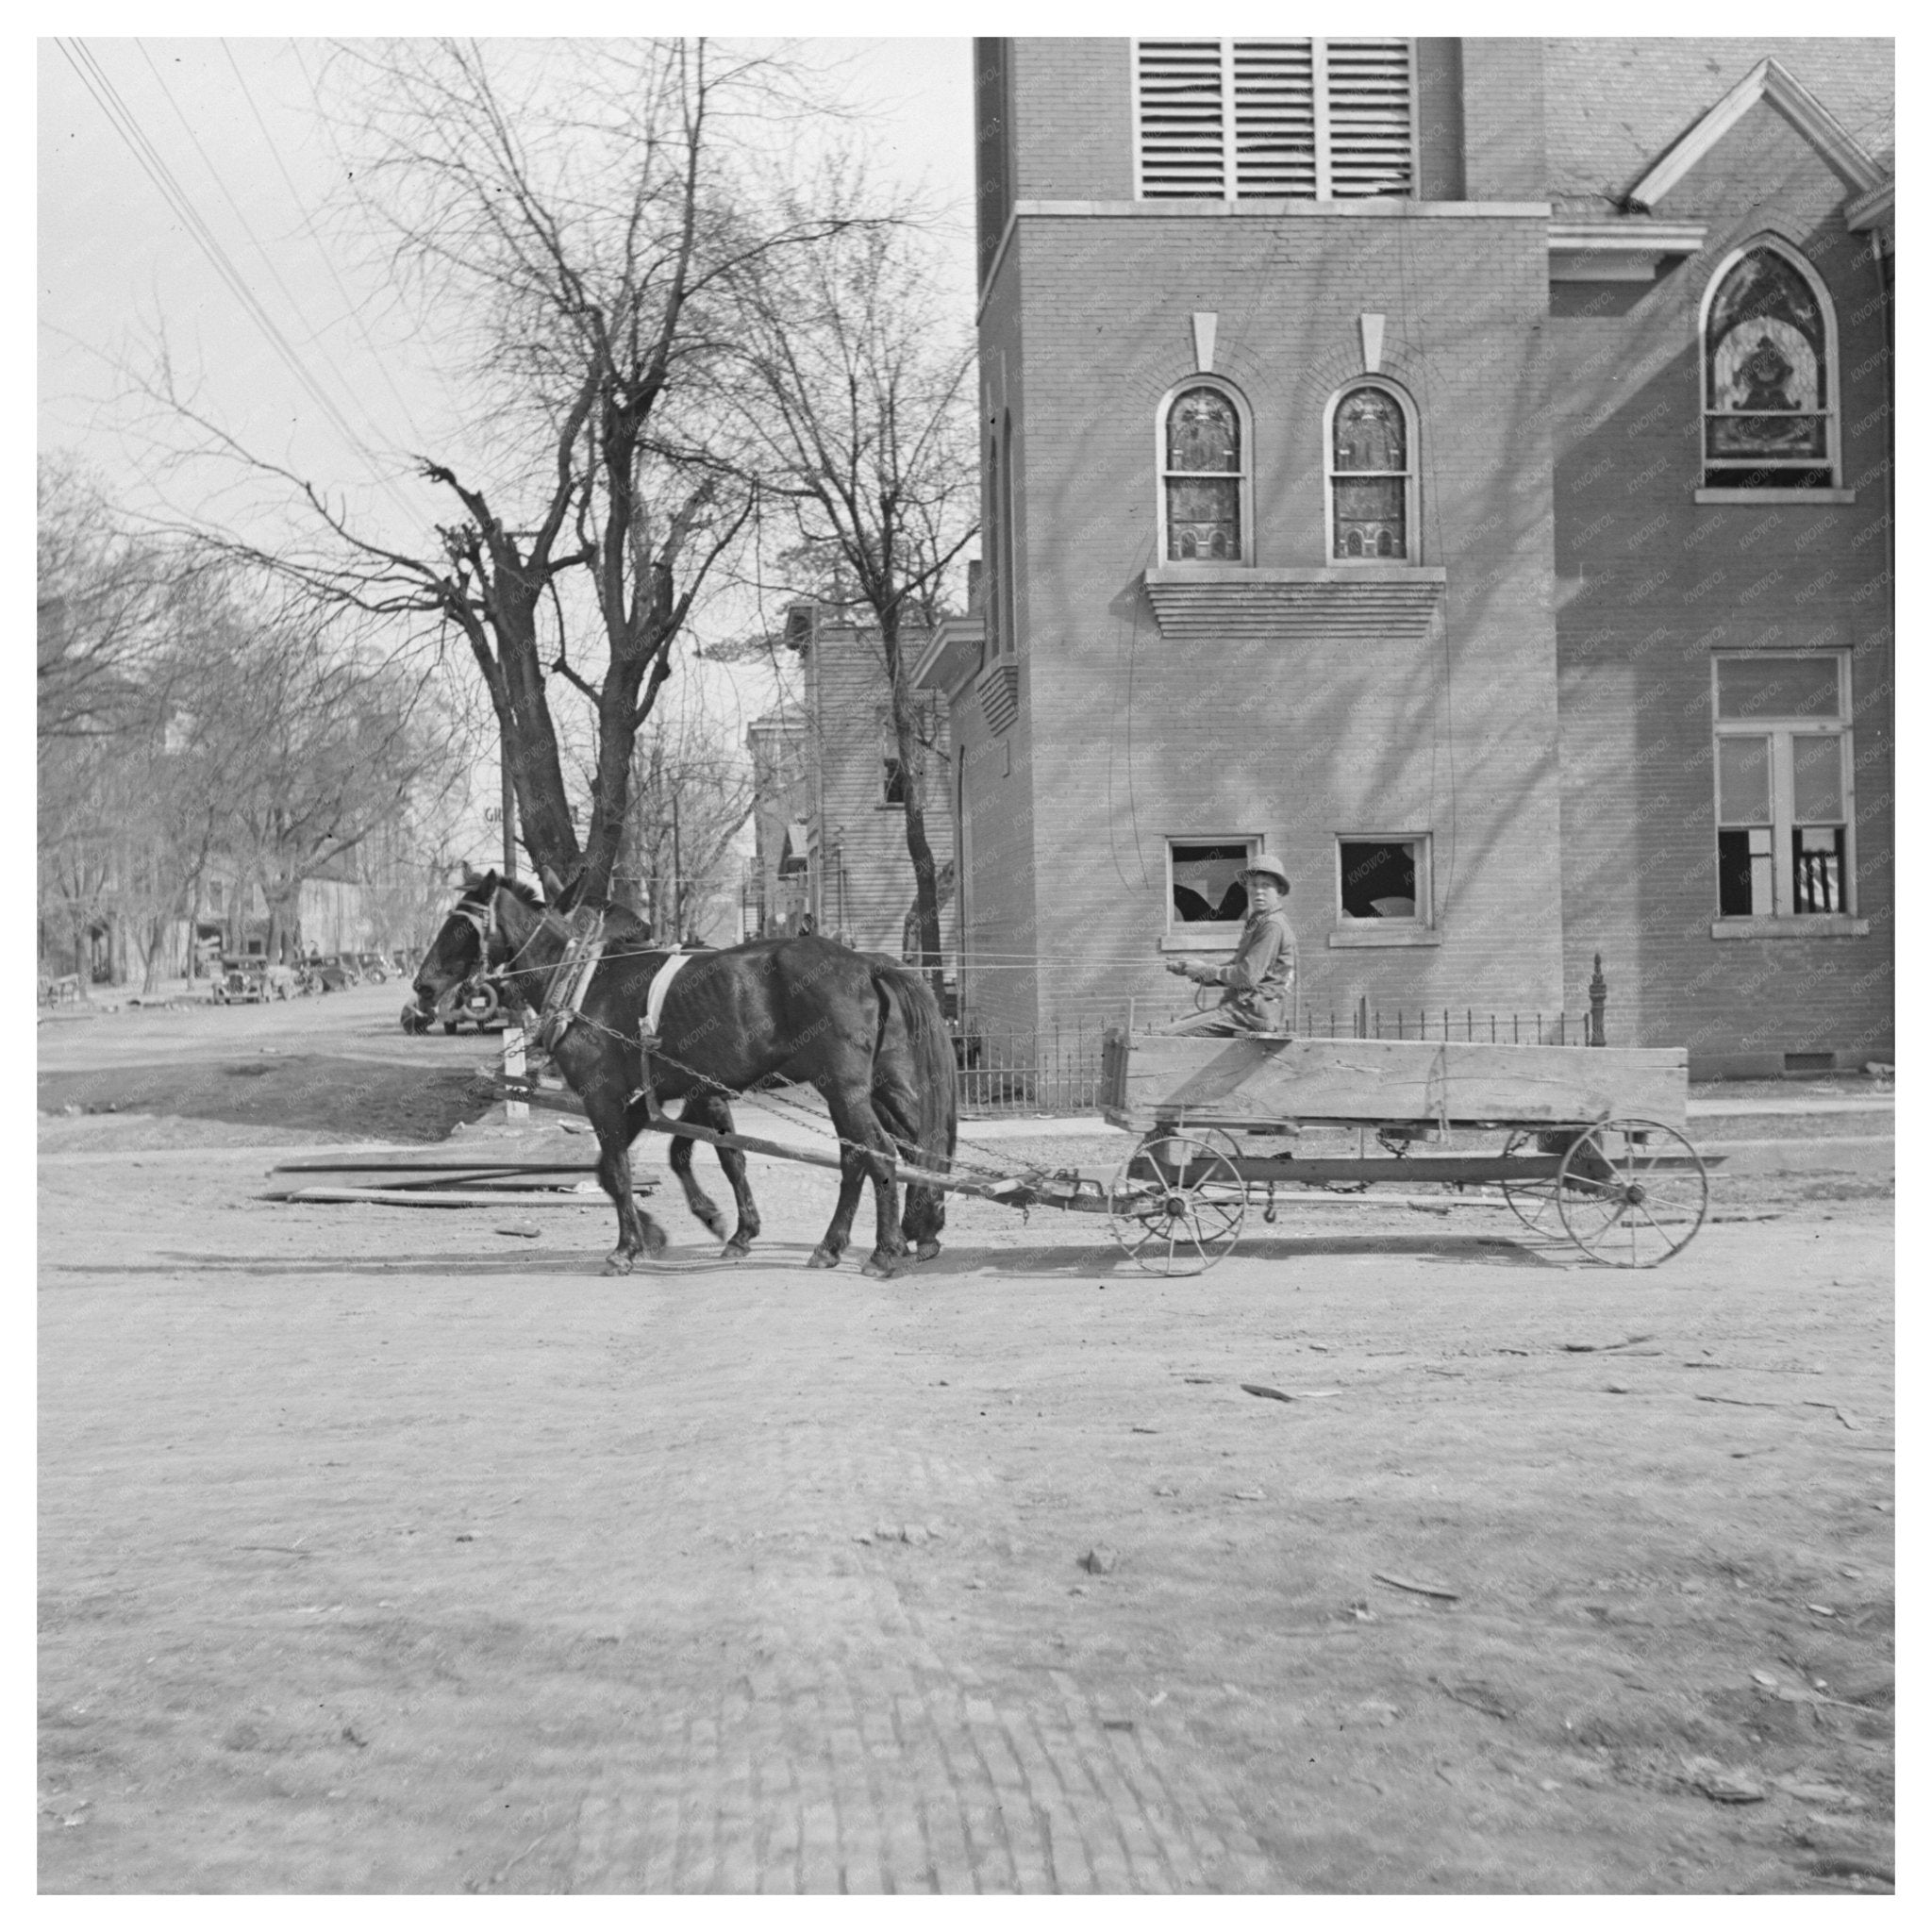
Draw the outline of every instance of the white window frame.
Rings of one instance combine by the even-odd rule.
[[[1407,157],[1407,189],[1395,195],[1334,196],[1328,50],[1333,43],[1361,37],[1313,37],[1306,39],[1239,36],[1234,38],[1161,35],[1130,39],[1129,62],[1134,192],[1137,199],[1242,199],[1237,106],[1235,52],[1237,45],[1292,44],[1308,48],[1311,71],[1315,200],[1414,198],[1419,182],[1417,138],[1419,107],[1415,39],[1411,37],[1370,37],[1402,39],[1406,52],[1408,118]],[[1141,49],[1150,42],[1166,45],[1183,43],[1218,50],[1221,81],[1219,102],[1221,193],[1191,197],[1147,192]],[[1303,199],[1274,193],[1250,199]]]
[[[1698,310],[1695,351],[1699,380],[1697,485],[1694,499],[1697,503],[1763,504],[1856,501],[1856,491],[1844,489],[1841,454],[1842,384],[1836,308],[1825,284],[1801,249],[1778,234],[1767,232],[1751,237],[1728,252],[1707,280]],[[1747,255],[1768,247],[1798,269],[1819,305],[1824,326],[1826,454],[1824,463],[1831,480],[1829,486],[1799,488],[1733,486],[1708,483],[1707,427],[1712,412],[1709,391],[1707,329],[1716,294],[1733,269]]]
[[[1241,831],[1190,831],[1163,835],[1163,932],[1158,948],[1164,952],[1204,951],[1225,952],[1237,942],[1246,921],[1212,921],[1186,922],[1176,919],[1174,902],[1174,852],[1175,845],[1245,845],[1249,863],[1267,851],[1265,835]]]
[[[1224,377],[1198,371],[1174,385],[1161,399],[1155,415],[1154,429],[1157,508],[1157,560],[1162,569],[1225,571],[1250,568],[1256,563],[1253,492],[1255,459],[1252,412],[1241,391]],[[1220,475],[1234,475],[1238,481],[1241,556],[1233,559],[1198,558],[1179,559],[1169,556],[1168,487],[1171,474],[1167,466],[1169,411],[1182,396],[1197,389],[1209,389],[1226,397],[1235,407],[1241,441],[1241,464],[1237,473],[1211,473]]]
[[[1748,914],[1725,914],[1713,907],[1712,937],[1776,925],[1801,931],[1857,919],[1856,791],[1850,651],[1816,650],[1783,652],[1740,650],[1713,653],[1709,678],[1713,747],[1711,853],[1715,861],[1718,833],[1728,828],[1721,811],[1719,741],[1726,737],[1770,739],[1772,908]],[[1840,743],[1840,787],[1845,838],[1840,909],[1836,912],[1813,913],[1796,911],[1790,841],[1795,828],[1792,739],[1810,736],[1837,736]],[[1834,718],[1765,712],[1747,719],[1724,719],[1719,716],[1720,664],[1748,659],[1787,660],[1799,658],[1834,658],[1838,669],[1838,711]]]
[[[1417,934],[1434,934],[1432,833],[1412,828],[1395,831],[1363,830],[1338,831],[1334,838],[1336,933],[1346,936],[1341,943],[1412,943]],[[1416,879],[1415,912],[1408,917],[1365,918],[1348,913],[1345,908],[1345,877],[1342,858],[1343,844],[1396,845],[1408,843],[1416,848],[1414,865]]]
[[[1364,373],[1340,385],[1331,394],[1324,409],[1322,430],[1324,462],[1324,566],[1357,568],[1367,565],[1417,567],[1423,563],[1419,473],[1420,415],[1414,402],[1403,386],[1379,373]],[[1403,473],[1406,551],[1400,558],[1344,558],[1337,555],[1335,501],[1337,477],[1361,473],[1339,473],[1334,467],[1333,430],[1339,405],[1346,396],[1363,388],[1374,388],[1394,399],[1404,418],[1407,470]]]

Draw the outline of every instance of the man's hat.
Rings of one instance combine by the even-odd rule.
[[[1242,875],[1259,874],[1270,877],[1276,881],[1285,891],[1290,890],[1291,882],[1284,865],[1279,859],[1268,855],[1259,855],[1243,867]]]

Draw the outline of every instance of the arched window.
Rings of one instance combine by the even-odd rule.
[[[1707,292],[1701,347],[1704,405],[1704,484],[1709,489],[1818,489],[1837,486],[1836,325],[1828,297],[1804,258],[1768,240],[1747,245],[1721,266]]]
[[[1347,387],[1331,401],[1326,434],[1331,559],[1341,561],[1416,561],[1415,438],[1414,412],[1406,396],[1381,381],[1367,381]]]
[[[1244,408],[1234,392],[1216,383],[1193,382],[1175,392],[1164,407],[1160,428],[1162,488],[1163,557],[1169,561],[1238,561],[1246,558],[1248,524],[1248,443]]]

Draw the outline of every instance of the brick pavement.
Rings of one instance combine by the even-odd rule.
[[[1262,1231],[1201,1283],[1147,1283],[1071,1220],[963,1208],[942,1260],[907,1284],[802,1271],[826,1196],[802,1171],[756,1176],[774,1236],[763,1262],[735,1270],[698,1257],[617,1283],[589,1272],[608,1230],[599,1208],[506,1252],[467,1215],[350,1216],[247,1203],[243,1178],[133,1175],[111,1193],[82,1163],[44,1180],[42,1535],[48,1890],[610,1892],[1146,1892],[1765,1887],[1789,1875],[1773,1817],[1739,1822],[1663,1776],[1774,1649],[1740,1632],[1834,1601],[1841,1622],[1775,1640],[1846,1680],[1890,1590],[1886,1224],[1721,1224],[1658,1275],[1559,1269],[1489,1231],[1346,1211]],[[1650,1331],[1666,1356],[1618,1363],[1628,1394],[1606,1397],[1604,1361],[1563,1343]],[[1465,1594],[1453,1609],[1374,1585],[1375,1570],[1451,1576]],[[1244,1378],[1338,1396],[1283,1406],[1241,1394]],[[1108,1574],[1075,1565],[1098,1542],[1121,1552]],[[1725,1375],[1682,1374],[1710,1352]]]

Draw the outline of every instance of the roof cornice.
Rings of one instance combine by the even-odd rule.
[[[1869,192],[1884,180],[1883,171],[1823,104],[1774,58],[1767,58],[1755,67],[1695,123],[1627,192],[1626,201],[1653,208],[1707,154],[1752,107],[1768,98],[1804,134],[1859,193]]]
[[[1845,212],[1847,226],[1856,231],[1865,231],[1889,224],[1894,217],[1895,177],[1888,176],[1875,187],[1857,195],[1846,204]]]

